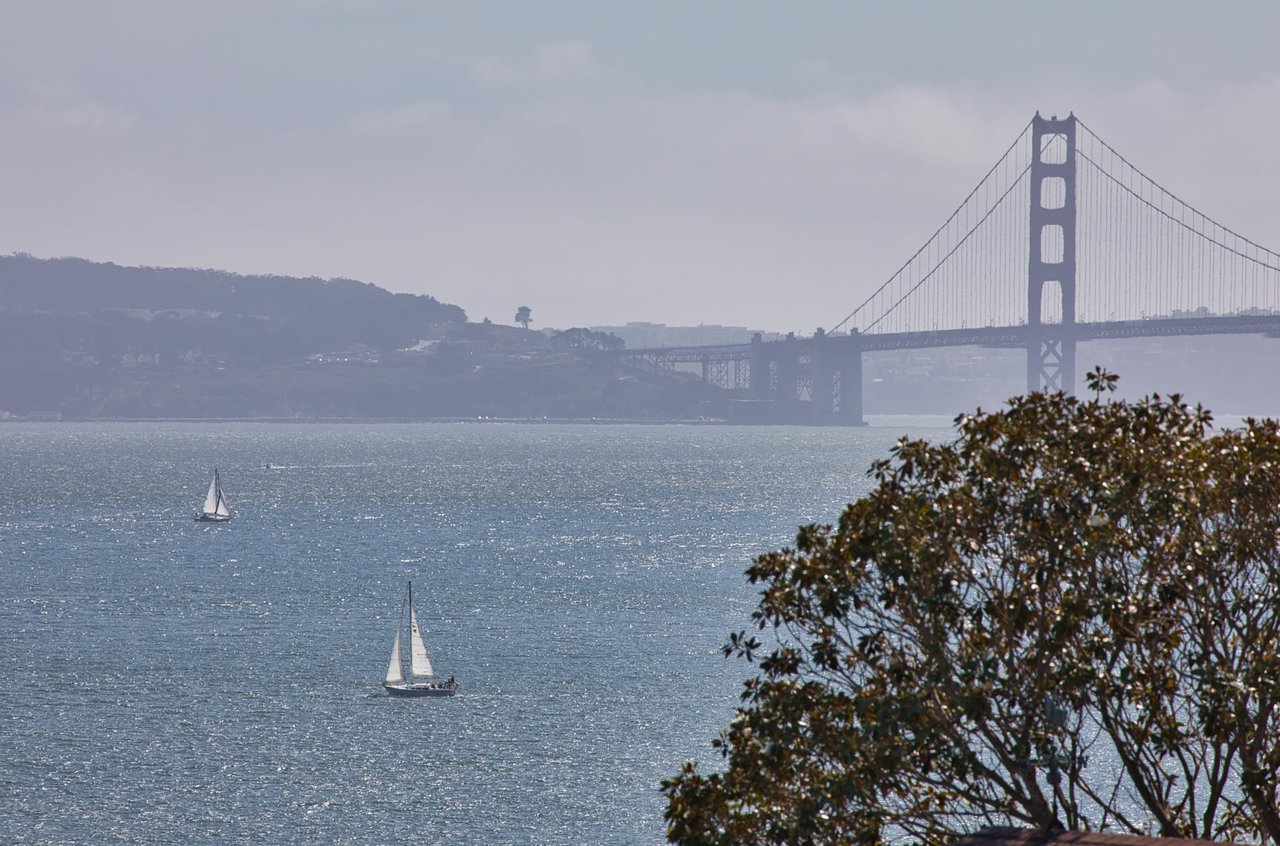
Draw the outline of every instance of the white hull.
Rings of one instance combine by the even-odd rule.
[[[458,687],[457,682],[384,682],[383,686],[391,696],[416,697],[443,697],[452,696],[457,693]]]

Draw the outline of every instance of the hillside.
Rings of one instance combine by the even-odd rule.
[[[571,332],[555,337],[512,327],[466,323],[464,310],[427,296],[393,294],[372,284],[353,281],[241,275],[209,270],[122,267],[76,259],[42,259],[0,255],[0,418],[180,418],[415,419],[445,417],[673,419],[698,415],[712,394],[691,377],[661,377],[620,371],[611,357]]]
[[[376,286],[351,280],[238,275],[215,270],[127,267],[68,258],[43,260],[24,255],[0,256],[0,352],[6,356],[36,352],[44,356],[56,346],[65,352],[113,358],[118,354],[250,358],[286,356],[362,344],[383,350],[411,345],[435,325],[465,322],[464,310],[426,296],[391,293]]]

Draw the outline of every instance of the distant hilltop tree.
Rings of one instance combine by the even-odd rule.
[[[520,306],[517,310],[514,318],[515,322],[521,324],[527,330],[532,319],[532,314],[530,306]]]

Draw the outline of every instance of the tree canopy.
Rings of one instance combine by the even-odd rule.
[[[599,352],[615,352],[622,349],[625,345],[622,339],[611,333],[593,331],[585,328],[572,328],[556,333],[552,338],[553,346],[563,349],[572,349]]]
[[[529,323],[532,321],[531,308],[526,305],[518,306],[514,319],[516,323],[520,323],[527,331]]]
[[[1093,399],[1038,393],[1015,399],[998,412],[961,416],[949,444],[905,439],[872,468],[873,492],[845,508],[836,524],[802,526],[794,547],[759,556],[746,573],[762,594],[752,622],[767,644],[745,631],[732,635],[725,653],[750,660],[759,672],[745,684],[737,716],[715,743],[723,766],[707,774],[691,763],[665,784],[669,839],[680,844],[945,842],[987,825],[1100,830],[1249,842],[1280,841],[1277,795],[1280,755],[1280,437],[1275,421],[1250,419],[1236,429],[1214,430],[1210,413],[1175,396],[1105,402],[1116,377],[1097,370],[1089,375]]]

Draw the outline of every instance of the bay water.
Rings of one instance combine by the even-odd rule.
[[[866,471],[904,433],[945,439],[941,420],[900,419],[861,429],[682,426],[462,424],[347,425],[218,423],[0,424],[0,844],[280,843],[647,844],[664,841],[660,783],[692,758],[711,770],[720,764],[709,743],[730,720],[749,666],[720,653],[729,633],[748,627],[757,596],[742,574],[754,555],[791,544],[800,523],[833,521],[843,505],[870,489]],[[392,700],[380,688],[408,580],[437,673],[457,677],[461,691],[454,699]],[[192,521],[216,465],[235,518],[223,526]]]

